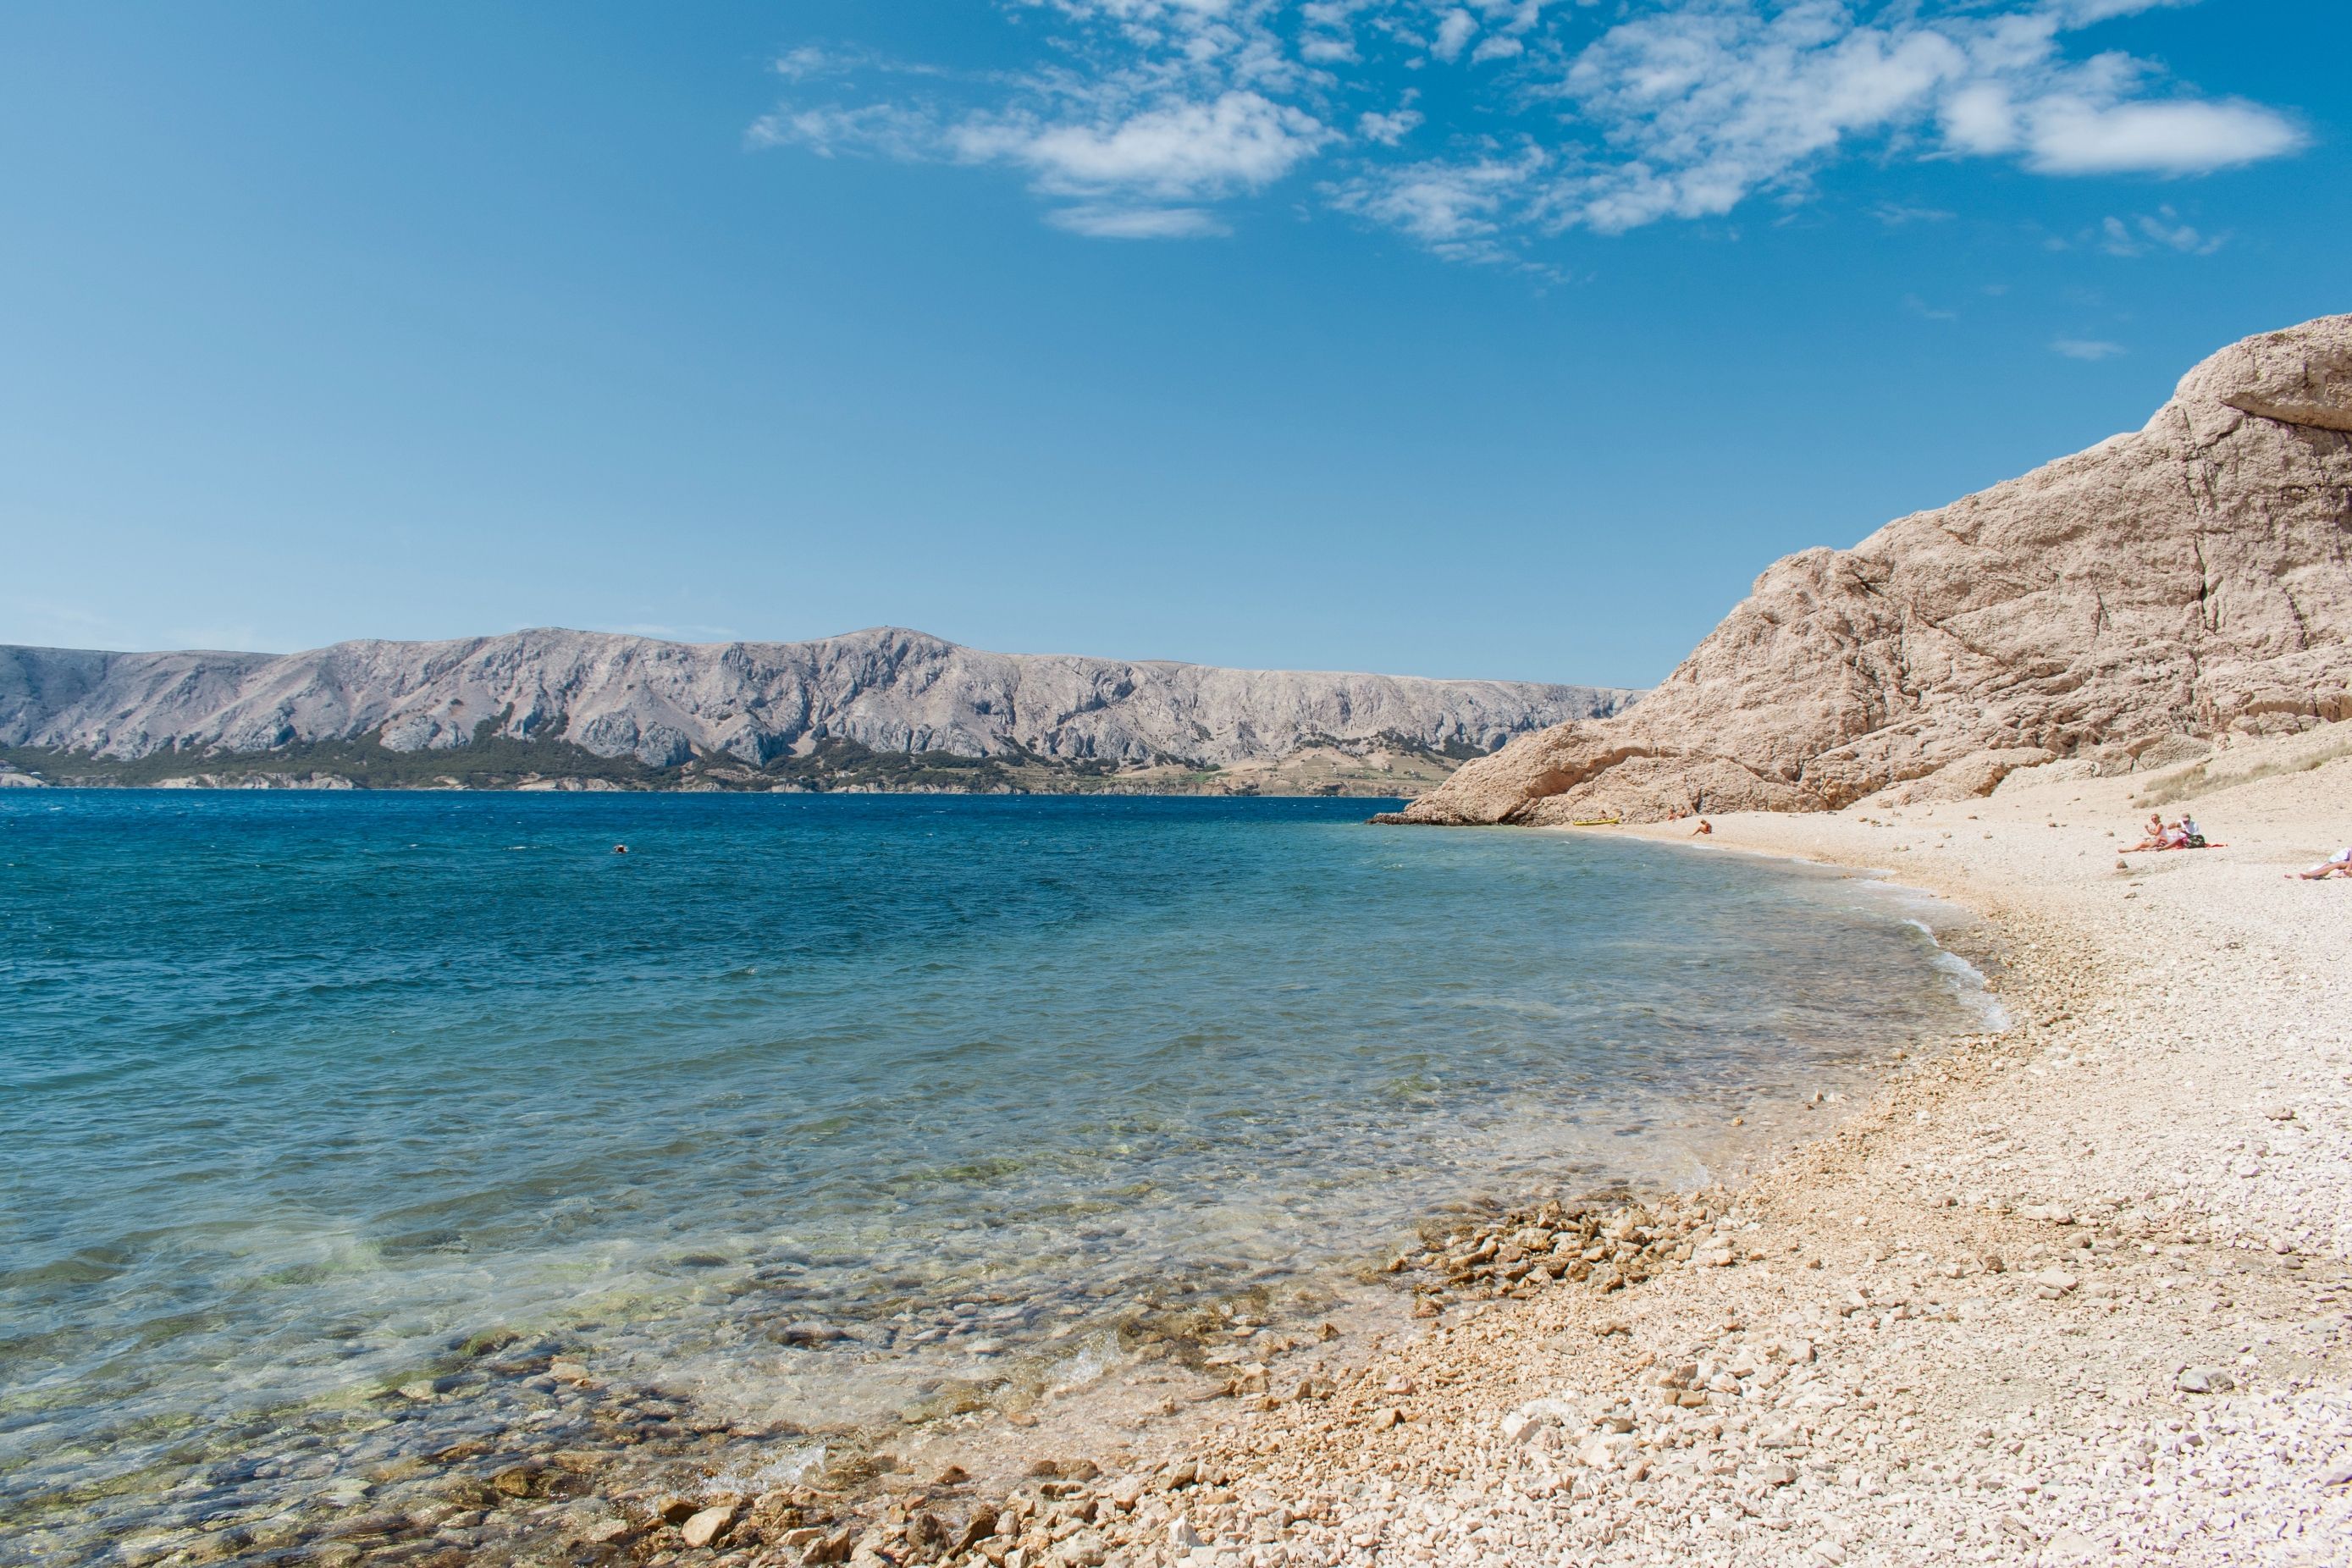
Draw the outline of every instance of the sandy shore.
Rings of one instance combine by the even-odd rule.
[[[1524,1215],[1419,1258],[1424,1315],[1377,1342],[1284,1342],[1181,1440],[982,1495],[951,1476],[878,1499],[861,1519],[784,1524],[761,1499],[696,1499],[625,1544],[633,1558],[702,1562],[1184,1563],[1192,1568],[1350,1563],[2347,1563],[2352,1552],[2352,1021],[2341,984],[2352,949],[2352,883],[2282,881],[2352,835],[2352,733],[2234,748],[2196,774],[2014,781],[1987,800],[1852,809],[1832,816],[1717,818],[1708,846],[1875,868],[1979,910],[2013,1027],[1890,1068],[1884,1092],[1744,1187],[1618,1215]],[[2190,804],[2218,850],[2119,858],[2153,787]],[[1641,831],[1688,841],[1685,826]]]

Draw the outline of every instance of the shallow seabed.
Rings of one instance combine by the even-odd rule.
[[[1433,1215],[1552,1190],[1697,1184],[1723,1172],[1771,1109],[1836,1089],[1889,1048],[1976,1027],[1979,996],[1890,890],[1834,872],[1576,837],[1372,830],[1364,802],[1066,798],[360,795],[30,791],[0,795],[0,1516],[16,1523],[0,1560],[86,1556],[155,1530],[354,1506],[433,1459],[491,1473],[522,1451],[784,1475],[868,1450],[879,1430],[995,1418],[1088,1393],[1137,1361],[1184,1357],[1208,1321],[1325,1310],[1352,1273]],[[552,1355],[595,1364],[597,1394],[547,1376]]]

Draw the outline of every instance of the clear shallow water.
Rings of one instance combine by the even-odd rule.
[[[1731,1111],[1807,1090],[1895,1046],[1974,1026],[1966,990],[1886,891],[1817,870],[1583,837],[1370,829],[1364,801],[209,794],[5,792],[0,805],[0,1515],[57,1506],[115,1530],[172,1488],[216,1501],[271,1478],[216,1461],[268,1441],[291,1409],[354,1408],[488,1330],[560,1332],[611,1364],[694,1386],[746,1419],[805,1433],[1084,1382],[1131,1348],[1138,1324],[1235,1293],[1307,1289],[1450,1203],[1561,1185],[1705,1180]],[[457,1400],[436,1420],[478,1431],[506,1417]]]

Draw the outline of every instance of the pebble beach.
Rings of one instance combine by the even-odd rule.
[[[1976,909],[2013,1026],[1889,1066],[1883,1090],[1743,1185],[1613,1205],[1551,1205],[1446,1236],[1394,1263],[1415,1315],[1395,1331],[1274,1341],[1181,1435],[1101,1453],[1041,1458],[1013,1488],[976,1488],[950,1468],[833,1514],[808,1494],[672,1496],[613,1518],[613,1542],[646,1562],[1104,1563],[1273,1568],[1277,1564],[2074,1563],[2340,1564],[2352,1534],[2352,1027],[2339,1007],[2352,886],[2281,879],[2337,847],[2352,772],[2329,731],[2229,750],[2197,769],[2111,778],[2019,777],[1989,798],[1903,805],[1877,799],[1832,816],[1718,817],[1699,853],[1761,853],[1874,868]],[[2151,801],[2171,796],[2227,847],[2200,852],[2118,856]],[[1688,845],[1685,823],[1636,830]]]
[[[341,1521],[282,1542],[247,1534],[120,1542],[123,1562],[632,1563],[743,1568],[809,1563],[1207,1568],[1402,1564],[2343,1563],[2352,1531],[2352,1031],[2336,997],[2352,930],[2352,884],[2283,879],[2336,848],[2352,778],[2352,733],[2239,744],[2191,767],[2105,778],[2035,769],[1979,800],[1905,803],[1881,796],[1835,815],[1717,816],[1703,840],[1685,824],[1585,830],[1658,839],[1658,854],[1792,857],[1891,879],[1974,913],[1961,946],[1990,976],[2000,1015],[1939,1050],[1887,1048],[1866,1089],[1740,1114],[1782,1132],[1757,1173],[1693,1192],[1608,1191],[1433,1222],[1328,1321],[1238,1311],[1195,1365],[1115,1371],[1095,1392],[830,1461],[729,1436],[724,1461],[632,1479],[563,1450],[476,1477],[463,1450],[362,1479]],[[538,1356],[512,1369],[555,1408],[630,1399],[594,1357]],[[2220,848],[2120,854],[2150,808],[2192,809]]]

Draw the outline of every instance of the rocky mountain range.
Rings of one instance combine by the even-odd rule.
[[[1235,670],[1169,662],[986,653],[900,628],[879,628],[803,643],[688,645],[622,635],[546,629],[438,642],[352,641],[289,656],[217,652],[127,653],[0,647],[0,756],[22,782],[583,784],[594,786],[1052,788],[1127,784],[1378,793],[1428,786],[1460,764],[1535,728],[1616,712],[1630,695],[1616,689],[1341,674]]]
[[[1991,791],[2011,770],[2059,763],[2104,773],[2185,762],[2240,734],[2296,730],[2352,715],[2352,315],[2332,316],[2237,342],[2192,368],[2146,426],[1950,505],[1894,521],[1850,550],[1812,549],[1778,562],[1663,685],[1625,713],[1546,729],[1462,769],[1399,820],[1443,824],[1654,820],[1696,811],[1834,809],[1891,789],[1902,796],[1966,796]]]

